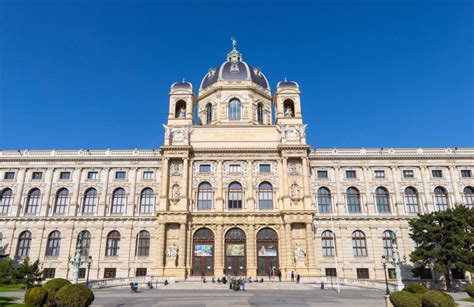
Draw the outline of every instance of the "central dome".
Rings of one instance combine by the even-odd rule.
[[[252,81],[267,90],[271,90],[267,79],[259,68],[252,67],[242,60],[242,54],[236,50],[236,45],[234,44],[233,50],[228,53],[226,61],[216,68],[210,68],[208,72],[204,77],[201,83],[200,90],[202,90],[219,81]]]

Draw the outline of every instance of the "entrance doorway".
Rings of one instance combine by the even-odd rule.
[[[260,230],[257,234],[257,275],[268,275],[270,271],[274,268],[279,269],[278,258],[278,237],[277,233],[273,230],[269,228],[265,228]]]
[[[198,276],[202,276],[202,274],[209,276],[214,276],[214,234],[210,229],[206,228],[202,228],[195,232],[193,239],[193,275]]]
[[[225,274],[235,276],[246,276],[246,235],[241,229],[237,228],[232,228],[226,233],[225,238]]]

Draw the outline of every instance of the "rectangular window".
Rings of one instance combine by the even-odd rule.
[[[271,172],[271,168],[270,164],[260,164],[259,167],[259,172],[262,173],[269,173]]]
[[[440,170],[432,170],[432,177],[435,178],[442,178],[442,171]]]
[[[32,175],[32,179],[35,180],[41,180],[42,178],[42,172],[33,172]]]
[[[146,276],[147,274],[147,268],[136,268],[136,275],[137,277],[142,276]]]
[[[420,273],[420,279],[432,279],[433,277],[432,270],[429,268],[423,268]]]
[[[65,172],[60,172],[60,174],[59,179],[62,180],[69,180],[70,178],[70,172],[63,171]]]
[[[465,273],[462,269],[454,268],[452,270],[451,268],[452,278],[455,279],[464,280],[465,278]]]
[[[325,276],[328,277],[337,277],[337,272],[336,268],[326,268],[325,271]]]
[[[461,176],[464,178],[471,178],[472,176],[471,170],[461,170]]]
[[[317,177],[320,179],[327,179],[328,177],[328,172],[325,170],[320,170],[322,171],[317,171]]]
[[[394,268],[388,268],[388,278],[391,279],[396,279],[396,272]]]
[[[97,180],[99,179],[99,175],[97,171],[90,171],[89,173],[88,171],[87,178],[87,179],[92,180]]]
[[[86,277],[86,268],[79,268],[79,278],[81,279],[85,279]]]
[[[369,269],[365,268],[359,268],[355,269],[357,270],[357,279],[369,279]]]
[[[104,271],[104,278],[115,278],[116,276],[116,268],[105,268]]]
[[[229,168],[229,172],[232,173],[240,173],[241,169],[241,168],[240,164],[230,164]]]
[[[55,277],[55,268],[44,268],[43,271],[43,277],[46,279],[50,279]]]
[[[115,179],[120,180],[126,179],[126,172],[124,171],[117,171],[115,174]]]
[[[375,170],[375,178],[385,178],[385,174],[384,170]]]
[[[199,172],[202,173],[210,173],[211,171],[211,165],[209,164],[203,164],[199,165]]]
[[[143,174],[143,179],[145,180],[149,180],[153,179],[153,171],[144,171]]]
[[[414,173],[413,170],[403,170],[403,177],[406,178],[412,178],[414,177]]]
[[[356,178],[356,171],[354,170],[350,170],[346,171],[346,178]]]
[[[15,172],[5,172],[4,177],[5,180],[13,180],[15,177]]]

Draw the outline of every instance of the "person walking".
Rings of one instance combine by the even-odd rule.
[[[282,280],[282,274],[280,269],[278,269],[277,271],[277,275],[280,283]]]
[[[268,272],[269,281],[271,281],[272,273],[272,269],[273,268],[269,267]]]
[[[299,273],[297,273],[296,278],[296,283],[299,284],[300,283],[300,279],[301,277]]]
[[[291,271],[291,276],[290,274],[291,280],[291,282],[294,282],[294,273],[295,272]]]

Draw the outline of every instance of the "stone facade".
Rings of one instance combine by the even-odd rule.
[[[263,72],[246,64],[234,46],[223,65],[208,71],[196,96],[191,83],[181,82],[171,85],[164,144],[158,150],[102,150],[0,151],[0,222],[2,251],[18,260],[26,256],[40,260],[50,276],[71,278],[72,266],[68,263],[74,256],[79,233],[88,230],[83,256],[92,258],[90,278],[95,279],[141,275],[187,277],[193,275],[219,276],[223,274],[254,276],[266,274],[271,267],[279,268],[286,277],[292,270],[304,276],[323,276],[337,271],[339,277],[381,279],[385,277],[379,258],[390,250],[384,231],[395,232],[401,257],[408,256],[414,246],[409,236],[408,221],[419,213],[442,210],[462,203],[473,206],[474,148],[342,149],[312,149],[307,144],[301,108],[299,85],[295,82],[280,81],[273,96]]]

